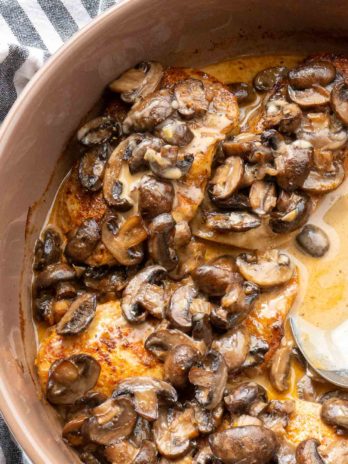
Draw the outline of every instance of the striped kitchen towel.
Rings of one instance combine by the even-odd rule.
[[[52,54],[72,35],[79,29],[85,25],[94,17],[119,1],[120,0],[0,0],[0,122],[3,120],[17,97],[31,77],[43,64],[48,57]]]
[[[79,29],[85,25],[94,17],[119,1],[120,0],[0,0],[0,124],[26,84],[35,73],[44,63],[47,58],[52,54],[72,35]],[[27,459],[15,444],[4,422],[0,416],[0,464],[30,464]]]

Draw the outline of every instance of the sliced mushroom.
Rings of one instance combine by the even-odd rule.
[[[296,464],[325,464],[318,452],[318,446],[320,445],[319,441],[315,439],[310,438],[301,442],[298,446],[296,450]]]
[[[169,145],[164,145],[159,152],[152,149],[148,149],[145,154],[145,160],[149,162],[150,168],[155,175],[163,179],[174,180],[180,179],[183,175],[187,173],[191,166],[194,158],[192,154],[185,154],[183,158],[179,161],[178,154],[178,147]]]
[[[273,67],[267,68],[258,72],[254,78],[253,84],[257,91],[263,92],[268,91],[273,89],[273,87],[285,77],[287,76],[288,72],[288,68],[281,66]]]
[[[314,384],[312,380],[308,375],[304,375],[297,383],[297,393],[299,398],[305,400],[305,401],[316,402],[317,400],[317,396],[315,390]]]
[[[331,104],[333,109],[337,115],[342,121],[346,125],[348,125],[348,84],[344,81],[339,83],[334,86],[331,95]]]
[[[288,94],[291,100],[298,105],[303,108],[307,108],[311,107],[324,105],[330,102],[330,91],[327,89],[318,85],[313,86],[309,88],[302,90],[297,90],[288,85]]]
[[[78,176],[81,184],[83,188],[87,190],[92,192],[96,192],[100,190],[102,186],[103,179],[106,163],[110,155],[111,151],[110,147],[107,143],[102,145],[94,147],[90,149],[84,154],[79,163]]]
[[[156,263],[164,267],[169,271],[173,270],[176,266],[178,262],[178,258],[175,251],[174,246],[175,222],[171,214],[164,213],[156,217],[155,217],[149,226],[149,237],[148,248],[151,259]]]
[[[144,441],[139,451],[136,455],[132,463],[133,464],[157,464],[157,450],[155,444],[150,441]]]
[[[237,328],[230,330],[223,335],[213,341],[212,345],[212,349],[218,352],[223,356],[229,372],[230,373],[239,369],[243,364],[246,359],[250,346],[250,337],[248,331],[243,327],[237,327]]]
[[[171,270],[170,276],[172,279],[177,281],[182,279],[192,273],[197,267],[201,265],[204,260],[206,249],[204,244],[193,239],[185,246],[181,248],[177,248],[177,252],[179,260],[178,265],[172,272]],[[175,242],[175,236],[174,238],[174,244]]]
[[[123,130],[126,134],[137,131],[142,132],[149,130],[150,131],[165,120],[170,117],[174,110],[172,103],[173,101],[173,96],[169,90],[159,90],[136,102],[128,113],[123,123]]]
[[[261,401],[266,404],[268,400],[267,391],[260,385],[254,382],[245,382],[232,389],[228,395],[224,397],[224,402],[228,410],[232,414],[244,414],[248,413],[252,406],[256,401]]]
[[[284,191],[282,191],[278,198],[277,207],[271,214],[271,218],[269,224],[274,233],[286,233],[294,231],[304,225],[308,218],[312,207],[312,202],[308,195],[302,192],[297,191],[290,194]]]
[[[284,336],[280,345],[273,356],[272,361],[270,373],[270,380],[272,385],[277,391],[282,392],[287,391],[289,388],[290,365],[293,346],[293,342],[287,340]]]
[[[200,434],[197,427],[192,420],[192,408],[187,408],[183,410],[172,410],[162,409],[160,412],[159,417],[154,423],[153,428],[154,440],[160,454],[165,457],[170,459],[174,459],[182,457],[188,453],[192,446],[191,440],[195,438]]]
[[[314,85],[318,85],[325,86],[331,83],[335,78],[336,74],[336,70],[334,66],[331,62],[325,61],[319,61],[315,62],[311,62],[309,63],[290,70],[289,75],[288,75],[290,84],[296,89],[302,90],[310,88]]]
[[[323,402],[321,412],[321,417],[325,423],[336,427],[340,429],[348,430],[348,400],[341,398],[331,398]]]
[[[300,245],[301,249],[308,253],[310,256],[317,257],[321,257],[325,255],[328,250],[330,246],[329,238],[325,232],[320,228],[311,224],[307,224],[302,230],[296,237],[296,242]]]
[[[94,317],[96,309],[96,296],[92,294],[87,293],[80,296],[73,302],[66,313],[62,318],[58,324],[56,330],[59,335],[67,336],[68,335],[77,335],[86,330],[92,321]]]
[[[111,82],[109,86],[112,91],[121,94],[121,99],[128,103],[133,103],[138,99],[145,97],[156,90],[163,75],[163,66],[159,63],[150,61],[148,62],[140,62],[133,68],[131,68],[126,71],[117,79]]]
[[[188,375],[189,371],[198,358],[198,354],[196,349],[191,346],[187,345],[177,345],[168,354],[165,360],[164,367],[164,378],[173,385],[176,389],[182,389],[186,387],[188,382]]]
[[[249,351],[245,360],[242,366],[243,369],[251,368],[259,365],[264,362],[265,355],[269,350],[269,344],[264,340],[262,338],[251,335],[250,338],[250,344]]]
[[[38,297],[34,299],[33,304],[35,312],[34,313],[36,320],[40,321],[44,321],[50,326],[55,325],[54,308],[54,299],[52,295],[43,293]]]
[[[124,464],[133,464],[137,454],[139,450],[132,444],[127,440],[119,440],[113,444],[106,446],[104,453],[108,463],[115,464],[121,463]]]
[[[83,433],[93,442],[102,445],[110,445],[119,441],[127,437],[131,434],[136,422],[136,413],[130,400],[130,399],[124,397],[122,398],[110,398],[103,403],[91,410],[91,417],[83,424]]]
[[[293,191],[302,186],[304,183],[310,171],[313,152],[313,148],[311,143],[304,140],[298,140],[288,145],[283,145],[284,149],[275,159],[275,166],[278,172],[276,177],[278,185],[285,190],[289,191]]]
[[[236,97],[239,104],[245,104],[250,103],[256,99],[256,95],[254,90],[252,86],[248,83],[244,82],[237,82],[229,84],[228,83],[228,87],[231,93]]]
[[[212,190],[208,189],[208,193],[213,204],[221,210],[234,211],[242,211],[250,209],[251,205],[248,197],[245,193],[239,192],[234,193],[229,197],[225,199],[220,199],[211,195],[211,191]]]
[[[206,446],[205,448],[199,449],[193,460],[193,464],[221,464],[221,461],[214,456],[209,446]]]
[[[174,244],[175,248],[181,248],[189,244],[191,239],[192,235],[191,229],[187,221],[180,221],[176,223],[175,228]]]
[[[210,317],[211,309],[212,305],[208,302],[209,306],[210,306],[209,310],[209,314],[201,312],[194,315],[192,319],[192,325],[193,323],[192,332],[192,339],[199,341],[203,341],[208,349],[209,349],[212,343],[213,339],[213,335],[212,326],[210,322]]]
[[[101,144],[106,142],[113,138],[118,138],[121,134],[121,128],[119,122],[114,120],[109,116],[101,116],[89,121],[80,128],[77,134],[77,139],[83,144],[88,146]]]
[[[277,175],[277,170],[269,163],[260,164],[256,164],[246,163],[244,167],[244,173],[243,178],[241,182],[241,188],[249,187],[256,181],[263,180],[267,176],[273,177]]]
[[[74,269],[68,265],[63,263],[57,263],[55,264],[51,264],[38,274],[34,284],[34,290],[46,289],[54,286],[61,282],[74,280],[76,273]]]
[[[102,462],[99,458],[99,456],[97,457],[94,453],[87,450],[87,451],[82,448],[82,452],[79,455],[80,460],[85,464],[102,464]]]
[[[240,211],[234,211],[232,212],[221,213],[215,212],[209,212],[205,214],[205,219],[207,227],[213,230],[221,232],[229,232],[227,231],[236,232],[245,232],[251,229],[258,228],[261,224],[259,217],[251,213]]]
[[[228,374],[227,366],[223,357],[220,353],[210,350],[205,356],[198,364],[199,365],[191,367],[189,374],[189,382],[195,386],[195,397],[198,403],[209,410],[213,410],[221,402],[226,385]]]
[[[261,426],[249,425],[251,426],[236,427],[210,435],[209,440],[210,447],[217,458],[221,459],[224,464],[238,464],[242,463],[263,464],[268,464],[275,456],[278,445],[276,435],[272,431]]]
[[[326,112],[322,111],[320,112],[308,112],[301,120],[301,124],[296,132],[297,138],[305,140],[311,143],[314,148],[314,163],[317,168],[323,170],[331,170],[333,159],[333,151],[340,149],[346,144],[348,135],[347,136],[347,131],[343,124],[335,115],[331,115]]]
[[[236,156],[231,157],[226,159],[226,161],[222,165],[218,167],[208,187],[210,196],[219,200],[224,200],[229,197],[233,194],[240,184],[243,177],[244,171],[244,164],[241,158]]]
[[[206,93],[203,82],[197,79],[188,79],[177,83],[174,89],[174,94],[178,105],[177,109],[181,116],[188,119],[201,116],[207,111],[209,103],[206,97]]]
[[[72,282],[61,282],[57,284],[56,289],[56,299],[59,300],[75,298],[77,293],[76,285]]]
[[[176,119],[172,118],[165,121],[157,127],[155,132],[157,136],[164,140],[167,144],[175,145],[181,147],[188,145],[193,139],[194,135],[192,131],[186,122]]]
[[[240,157],[243,159],[248,159],[253,150],[254,146],[260,145],[260,139],[258,135],[253,133],[247,132],[243,132],[235,136],[230,136],[226,137],[226,139],[222,141],[221,146],[223,153],[222,161],[227,157]]]
[[[88,412],[80,412],[67,422],[64,426],[62,432],[62,437],[72,446],[78,447],[86,444],[86,439],[81,432],[82,427],[84,423],[89,417]]]
[[[251,253],[243,253],[238,256],[236,261],[239,271],[245,279],[249,280],[262,288],[267,288],[286,283],[291,279],[294,273],[295,269],[294,265],[287,255],[276,250],[270,250],[263,253],[259,253],[255,254]]]
[[[341,185],[345,177],[344,167],[338,163],[333,166],[333,170],[326,172],[322,173],[315,170],[311,170],[304,183],[302,187],[304,190],[313,193],[326,193],[336,189]]]
[[[175,290],[172,295],[168,309],[166,314],[169,321],[171,322],[172,326],[181,330],[184,332],[189,332],[192,327],[192,314],[190,311],[190,307],[194,298],[197,294],[197,290],[192,285],[188,284],[182,286]]]
[[[239,274],[235,273],[231,279],[231,282],[224,295],[221,300],[221,309],[226,312],[226,320],[227,324],[226,328],[229,328],[239,324],[243,320],[246,318],[252,309],[254,301],[258,297],[260,290],[258,286],[251,282],[245,282]]]
[[[133,203],[131,199],[126,196],[122,196],[123,190],[123,184],[121,181],[117,180],[113,183],[111,194],[112,195],[108,196],[109,200],[109,205],[113,207],[114,210],[123,212],[128,211],[133,208]],[[110,197],[112,197],[112,201],[110,201]]]
[[[146,318],[146,310],[148,307],[144,302],[142,297],[144,297],[143,288],[146,284],[150,284],[154,286],[157,284],[161,283],[166,273],[166,269],[162,266],[154,265],[145,268],[132,278],[124,290],[121,305],[123,314],[128,321],[134,323],[138,323],[143,322]],[[164,298],[160,298],[160,302],[161,308],[156,312],[160,311],[163,312]],[[151,287],[146,287],[147,292],[151,291]],[[154,302],[158,301],[157,297]],[[151,311],[154,311],[153,307]]]
[[[35,249],[35,255],[34,270],[41,270],[45,267],[51,264],[57,263],[60,259],[61,255],[61,248],[62,240],[60,235],[58,231],[51,227],[49,227],[43,232],[43,237],[36,242]]]
[[[294,133],[299,126],[301,122],[302,112],[298,105],[294,103],[290,103],[282,98],[276,98],[269,101],[266,105],[264,119],[264,123],[266,128],[270,128],[277,127],[281,133],[290,134]]]
[[[70,258],[75,262],[79,263],[83,263],[93,252],[97,245],[101,237],[100,227],[97,222],[93,219],[86,219],[81,226],[74,231],[68,234],[68,241],[66,246],[65,251],[66,256]]]
[[[138,415],[135,426],[133,430],[132,434],[129,438],[129,441],[137,447],[140,448],[143,442],[152,439],[152,431],[151,422],[150,422],[142,417],[143,416]]]
[[[139,290],[135,297],[138,304],[138,308],[139,314],[141,314],[141,310],[160,320],[164,319],[165,315],[165,309],[167,301],[164,288],[158,285],[155,285],[151,283],[144,283]]]
[[[214,409],[209,411],[195,401],[190,402],[193,408],[194,415],[194,419],[201,434],[209,434],[213,432],[221,425],[223,418],[224,412],[224,408],[222,402]]]
[[[155,177],[146,175],[142,177],[139,187],[139,211],[143,218],[151,220],[157,216],[171,211],[174,199],[174,191],[172,183],[156,179]]]
[[[101,234],[102,241],[105,246],[117,261],[119,263],[126,266],[137,264],[143,260],[143,252],[141,246],[142,242],[147,238],[147,233],[143,224],[140,216],[135,215],[129,217],[119,226],[117,217],[111,216],[106,219],[103,224]]]
[[[178,330],[174,329],[171,330],[167,329],[159,330],[155,332],[148,337],[145,342],[145,348],[155,355],[159,360],[163,361],[167,358],[168,353],[175,349],[178,345],[187,345],[193,348],[196,352],[200,354],[204,354],[206,348],[204,342],[200,341],[196,341],[187,335]]]
[[[276,431],[281,429],[285,429],[288,425],[290,416],[295,410],[295,404],[294,400],[285,400],[281,401],[277,400],[271,400],[262,411],[259,417],[267,428],[272,429]]]
[[[256,214],[262,216],[270,213],[275,206],[277,202],[275,185],[270,182],[261,181],[257,181],[252,184],[250,189],[249,196],[250,205]]]
[[[127,284],[128,280],[128,276],[126,271],[123,266],[119,266],[111,268],[107,266],[101,266],[94,268],[87,268],[83,275],[83,280],[84,284],[87,288],[100,293],[101,294],[118,294]]]
[[[50,367],[46,391],[46,397],[50,403],[57,405],[73,404],[77,400],[84,395],[96,385],[101,368],[98,362],[91,356],[84,354],[77,354],[70,357],[61,359],[54,362]]]
[[[124,148],[122,158],[127,161],[129,168],[130,173],[133,174],[143,171],[149,168],[147,160],[145,160],[145,155],[148,149],[151,149],[156,151],[160,151],[163,144],[162,140],[150,134],[143,134],[139,133],[130,135],[125,141],[126,145]]]
[[[134,404],[135,411],[140,415],[150,421],[155,421],[158,417],[158,405],[160,400],[170,404],[174,404],[177,402],[178,398],[175,388],[170,385],[169,383],[146,376],[142,376],[138,377],[131,377],[120,382],[113,393],[113,397],[116,398],[125,395],[132,395]]]
[[[199,290],[204,293],[210,296],[221,296],[225,294],[228,286],[231,282],[232,270],[212,263],[213,264],[204,264],[196,268],[192,273],[192,277]]]

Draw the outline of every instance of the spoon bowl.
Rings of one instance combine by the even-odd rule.
[[[342,388],[348,388],[348,320],[339,325],[333,329],[326,330],[312,324],[295,312],[289,316],[290,325],[297,345],[302,354],[308,363],[318,374],[329,382]]]

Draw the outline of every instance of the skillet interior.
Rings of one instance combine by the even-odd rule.
[[[105,84],[124,69],[144,58],[158,60],[168,64],[197,66],[236,55],[267,52],[310,52],[325,50],[340,52],[346,47],[344,26],[345,2],[336,2],[335,7],[317,1],[305,2],[297,1],[287,5],[278,5],[270,1],[237,2],[227,5],[222,1],[191,1],[189,7],[184,0],[169,4],[161,1],[133,1],[123,3],[92,26],[53,59],[45,72],[40,74],[13,110],[2,130],[0,156],[2,180],[0,187],[2,201],[0,218],[1,254],[3,261],[1,269],[1,299],[2,322],[0,326],[2,362],[0,366],[0,407],[16,437],[34,463],[77,462],[75,456],[61,443],[60,430],[52,410],[39,401],[32,368],[36,348],[34,331],[31,320],[29,299],[31,250],[61,179],[69,163],[68,156],[64,157],[56,164],[65,143],[83,115],[93,106]],[[23,268],[24,233],[28,208],[32,206],[26,228],[25,259]],[[54,174],[45,190],[53,170]]]

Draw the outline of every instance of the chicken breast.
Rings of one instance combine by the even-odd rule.
[[[80,353],[90,354],[101,364],[101,373],[95,390],[110,395],[120,381],[128,377],[145,375],[159,378],[163,378],[163,364],[156,359],[144,346],[145,339],[156,329],[159,321],[131,325],[127,322],[122,314],[119,300],[98,305],[95,316],[90,326],[82,334],[74,336],[60,336],[53,327],[41,342],[36,360],[36,364],[41,385],[44,391],[47,381],[49,368],[54,361]],[[266,356],[265,369],[268,361],[278,347],[283,334],[283,322],[295,299],[297,292],[297,276],[280,289],[264,293],[257,301],[253,310],[245,322],[250,334],[260,337],[269,344],[269,350]]]
[[[235,98],[224,85],[206,74],[193,69],[169,68],[165,72],[158,91],[165,89],[172,90],[177,84],[189,79],[202,82],[208,103],[207,110],[204,115],[195,117],[186,122],[193,134],[193,138],[189,144],[179,149],[178,159],[182,158],[186,155],[193,156],[193,162],[187,174],[181,179],[172,181],[175,191],[175,198],[172,212],[174,219],[178,222],[184,220],[190,222],[203,198],[206,183],[210,175],[212,162],[217,144],[228,134],[237,128],[239,115],[238,105]],[[78,166],[75,165],[58,194],[54,213],[59,226],[66,232],[79,226],[87,218],[101,219],[106,211],[107,206],[101,192],[93,193],[87,192],[81,187],[78,177]],[[126,176],[128,191],[136,190],[139,178],[149,172],[145,171],[132,175],[125,166],[120,174],[124,180]],[[146,98],[152,98],[157,94],[155,93]]]
[[[96,314],[91,324],[86,331],[79,335],[70,337],[57,335],[55,328],[52,328],[40,345],[36,360],[36,364],[41,385],[44,391],[47,381],[49,368],[54,361],[80,353],[90,354],[101,364],[101,372],[95,390],[110,395],[120,380],[133,376],[149,375],[158,378],[162,378],[163,374],[162,364],[149,352],[144,347],[144,341],[156,327],[148,322],[132,326],[123,317],[119,301],[111,301],[97,307]]]

